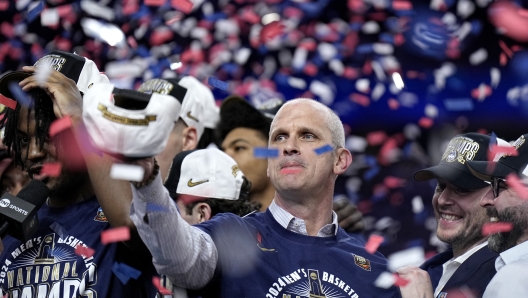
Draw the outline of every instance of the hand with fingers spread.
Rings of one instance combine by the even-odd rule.
[[[63,74],[57,71],[52,69],[49,74],[44,83],[39,84],[35,75],[30,76],[19,83],[20,87],[25,91],[35,88],[41,88],[46,91],[46,92],[53,102],[53,109],[56,117],[61,118],[69,115],[73,121],[77,123],[82,121],[82,97],[75,82],[67,77]],[[24,66],[21,70],[32,73],[35,73],[37,69],[35,66]]]
[[[341,228],[350,233],[355,233],[362,232],[365,227],[363,216],[356,206],[349,201],[344,199],[341,199],[333,202],[333,209],[336,213],[338,217],[339,224]]]
[[[429,274],[425,271],[417,267],[413,266],[408,266],[397,269],[397,273],[403,278],[410,282],[406,285],[400,287],[400,291],[403,298],[433,298],[433,292],[432,283]]]

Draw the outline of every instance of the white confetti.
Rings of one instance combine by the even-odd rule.
[[[108,21],[113,21],[115,17],[115,15],[114,11],[110,8],[104,5],[101,5],[93,1],[90,1],[85,0],[81,1],[81,9],[87,13],[93,16],[102,18]]]
[[[143,167],[135,165],[121,164],[113,164],[110,171],[110,176],[112,179],[121,180],[140,182],[143,180],[144,175],[144,171]]]
[[[234,57],[234,59],[237,64],[244,65],[247,61],[249,57],[251,54],[251,50],[248,48],[240,48]]]
[[[473,65],[478,65],[485,61],[488,57],[488,53],[485,48],[480,48],[480,49],[471,54],[469,58],[469,62]]]
[[[372,92],[371,95],[372,100],[375,101],[379,100],[382,97],[386,90],[385,85],[382,83],[377,83]]]
[[[382,272],[374,282],[374,285],[377,287],[387,289],[394,285],[396,278],[393,273],[387,272]]]
[[[37,83],[41,86],[45,84],[52,70],[51,65],[45,63],[41,63],[36,69],[35,74],[35,79]]]
[[[44,26],[54,26],[58,24],[59,22],[59,17],[58,10],[55,8],[51,8],[49,9],[44,9],[41,13],[41,25]]]
[[[325,43],[323,42],[318,45],[317,49],[322,60],[326,62],[335,57],[337,53],[337,50],[335,46],[329,43]]]
[[[417,214],[421,213],[424,209],[424,205],[421,196],[417,195],[418,196],[413,197],[412,202],[411,200],[413,213]]]
[[[295,50],[292,62],[292,67],[295,69],[302,69],[304,66],[305,65],[308,54],[308,51],[305,49],[301,47],[299,47]]]
[[[328,85],[321,82],[322,81],[314,80],[310,85],[309,90],[320,98],[321,102],[325,104],[326,105],[330,105],[333,103],[334,99],[334,95],[331,89]]]
[[[345,147],[349,150],[356,153],[360,152],[364,152],[368,144],[367,140],[363,137],[352,135],[351,135],[346,138]]]
[[[299,89],[305,89],[307,85],[306,81],[304,79],[293,77],[289,77],[288,80],[288,84],[292,87]]]
[[[376,54],[383,55],[389,55],[393,54],[394,50],[394,46],[390,44],[380,43],[374,43],[373,46],[373,50]]]
[[[438,109],[435,105],[431,104],[427,104],[424,109],[424,114],[430,118],[436,118],[438,115]]]
[[[357,90],[364,93],[368,93],[370,90],[370,83],[369,79],[365,79],[367,78],[363,79],[358,79],[356,82],[355,86]]]
[[[364,23],[361,29],[363,33],[368,34],[374,34],[379,32],[380,28],[379,24],[375,21],[369,21]]]
[[[413,247],[411,248],[394,253],[388,256],[388,269],[393,272],[402,267],[411,265],[414,266],[418,266],[422,264],[425,260],[425,256],[423,247]]]
[[[471,15],[472,15],[475,10],[475,5],[472,1],[466,0],[460,0],[457,5],[457,13],[460,17],[465,19],[466,18]]]
[[[501,73],[499,69],[495,67],[492,67],[490,70],[491,83],[490,84],[492,88],[496,88],[499,84],[501,79]]]
[[[329,63],[329,67],[337,76],[341,76],[344,72],[345,67],[341,60],[339,59],[332,59]]]

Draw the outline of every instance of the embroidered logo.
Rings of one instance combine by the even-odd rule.
[[[353,254],[355,264],[361,268],[367,271],[371,271],[371,267],[370,262],[369,260],[363,257]]]
[[[188,111],[186,115],[187,117],[197,122],[199,122],[199,121],[196,117],[192,116],[190,111]]]
[[[237,165],[233,165],[231,169],[232,169],[232,175],[236,178],[238,170],[239,171],[240,171],[239,167]]]
[[[188,181],[187,186],[189,187],[193,187],[204,183],[209,182],[209,180],[205,180],[194,182],[193,183],[192,178]]]
[[[102,207],[99,207],[97,211],[97,213],[95,217],[94,218],[95,221],[104,222],[108,222],[108,221],[102,209]]]

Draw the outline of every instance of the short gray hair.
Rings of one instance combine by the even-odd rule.
[[[309,103],[312,107],[322,112],[322,117],[324,118],[324,122],[327,126],[331,133],[332,144],[334,149],[341,148],[345,148],[345,134],[343,124],[340,119],[338,115],[331,109],[325,105],[313,99],[307,98],[296,98],[286,102],[281,108],[287,105],[299,102],[305,102]],[[271,126],[272,127],[274,123],[275,118]]]

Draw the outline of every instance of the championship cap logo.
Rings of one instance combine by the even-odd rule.
[[[371,267],[370,262],[369,260],[363,257],[353,254],[355,264],[361,268],[367,271],[371,271]]]

